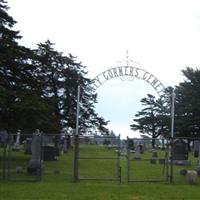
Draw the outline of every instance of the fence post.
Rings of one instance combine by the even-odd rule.
[[[78,153],[79,139],[78,135],[75,134],[74,137],[74,156],[73,171],[73,180],[74,182],[78,182],[79,178],[78,171]]]
[[[6,145],[3,145],[3,151],[2,162],[3,166],[2,164],[3,179],[4,181],[6,178]]]
[[[120,150],[121,152],[120,143],[120,134],[118,137],[117,153],[117,163],[118,177],[119,183],[121,183],[121,171],[120,156]]]

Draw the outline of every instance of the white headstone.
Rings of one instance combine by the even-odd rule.
[[[19,129],[17,133],[16,141],[13,146],[12,149],[15,151],[19,151],[20,149],[20,138],[21,132]]]
[[[37,129],[35,133],[33,133],[33,137],[31,146],[32,156],[30,162],[29,160],[28,168],[29,172],[38,172],[36,171],[41,170],[41,163],[42,165],[41,160],[41,135],[38,129]]]
[[[188,170],[187,172],[186,179],[189,184],[195,184],[197,181],[198,175],[197,177],[197,172],[193,170]]]
[[[140,147],[138,146],[137,145],[135,153],[135,157],[133,157],[137,160],[140,160],[141,158]]]

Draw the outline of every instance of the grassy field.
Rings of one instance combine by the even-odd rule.
[[[24,155],[23,152],[12,152],[10,167],[10,178],[14,181],[0,181],[0,200],[57,200],[84,200],[88,199],[101,200],[115,200],[119,199],[128,200],[142,200],[165,199],[189,199],[187,200],[193,199],[197,200],[200,199],[200,183],[193,185],[188,185],[184,177],[180,176],[179,171],[184,168],[180,166],[174,168],[175,173],[175,182],[171,184],[164,182],[155,183],[139,182],[127,183],[126,178],[126,158],[121,156],[122,178],[122,183],[120,184],[116,181],[89,181],[84,180],[77,183],[72,183],[72,157],[73,153],[71,149],[67,154],[61,155],[57,161],[44,161],[44,171],[41,182],[29,182],[35,179],[35,177],[27,175],[26,170],[27,163],[30,158],[30,155]],[[80,176],[85,177],[108,177],[117,178],[117,164],[116,160],[85,160],[80,160]],[[161,180],[164,180],[163,171],[163,165],[159,164],[153,165],[149,163],[146,159],[150,158],[150,153],[146,152],[142,155],[142,161],[134,161],[131,157],[131,180],[148,180],[156,177]],[[92,146],[82,146],[80,149],[80,157],[91,157],[95,156],[102,157],[116,157],[114,150],[109,150],[104,147],[99,148]],[[17,174],[15,168],[20,165],[23,169],[22,173]],[[193,166],[187,168],[195,169],[196,160],[192,160]],[[163,152],[159,152],[159,158],[163,158]],[[19,181],[25,179],[28,181]]]

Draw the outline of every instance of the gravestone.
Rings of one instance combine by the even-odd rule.
[[[128,149],[131,150],[135,150],[134,146],[134,142],[133,139],[129,139],[127,140],[128,144]]]
[[[67,144],[68,150],[71,146],[71,136],[69,135],[67,135]]]
[[[198,158],[199,156],[200,145],[200,141],[199,140],[195,140],[193,143],[193,145],[194,157]]]
[[[3,148],[3,146],[7,145],[8,139],[8,135],[7,131],[1,131],[0,134],[0,148],[2,146]]]
[[[188,148],[187,141],[182,139],[176,139],[175,141],[174,139],[173,147],[172,152],[173,150],[173,163],[177,165],[189,165],[192,163],[188,161]]]
[[[174,140],[173,149],[173,157],[174,155],[173,159],[176,160],[188,160],[188,148],[187,141],[182,139],[176,139],[178,140]]]
[[[63,152],[66,153],[67,153],[67,138],[64,138],[63,141]]]
[[[37,129],[35,133],[33,133],[33,137],[31,147],[32,155],[31,159],[28,164],[27,170],[29,174],[38,175],[41,173],[42,167],[41,152],[42,140],[41,135],[38,129]]]
[[[54,140],[54,146],[56,150],[56,156],[60,156],[61,155],[60,146],[60,135],[55,135]]]
[[[182,176],[186,176],[187,174],[187,170],[186,169],[182,169],[181,168],[180,173]]]
[[[32,138],[26,138],[26,140],[24,142],[24,153],[30,155],[32,154],[31,146],[32,142]]]
[[[186,179],[189,184],[196,184],[197,182],[197,177],[198,179],[197,172],[193,170],[188,170],[186,175]]]
[[[44,146],[43,149],[43,160],[46,161],[52,161],[57,160],[56,157],[56,150],[54,146]]]
[[[42,136],[42,144],[43,146],[47,146],[52,143],[51,137],[43,133]]]
[[[16,140],[12,148],[13,151],[19,151],[20,149],[20,138],[21,132],[22,131],[18,130]]]
[[[156,164],[158,155],[157,156],[157,151],[158,150],[154,149],[152,151],[152,158],[150,160],[151,165],[152,164]]]
[[[18,174],[23,173],[23,167],[21,166],[16,166],[16,173]]]
[[[141,155],[142,154],[144,153],[144,145],[140,144],[138,145],[139,147]]]
[[[142,160],[141,159],[140,147],[138,145],[136,148],[134,159],[138,160]]]

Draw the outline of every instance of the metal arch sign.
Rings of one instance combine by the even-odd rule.
[[[111,79],[121,77],[127,76],[125,77],[131,77],[141,79],[145,81],[151,85],[155,90],[158,94],[160,97],[164,91],[165,87],[164,86],[155,76],[143,69],[137,67],[131,66],[118,66],[120,67],[116,67],[110,68],[96,76],[93,80],[92,88],[95,90],[101,86],[102,84]]]

